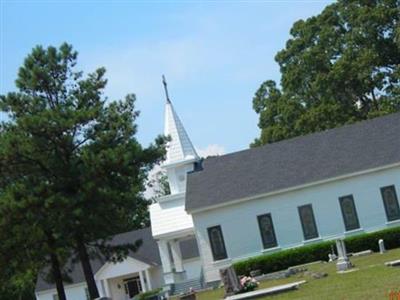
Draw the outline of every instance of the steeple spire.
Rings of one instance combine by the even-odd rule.
[[[162,80],[165,92],[166,98],[167,103],[171,103],[171,101],[170,101],[168,92],[167,83],[164,75],[162,75]]]
[[[171,140],[170,140],[168,144],[166,164],[178,163],[195,159],[199,158],[195,149],[183,125],[175,111],[173,106],[169,98],[167,86],[164,75],[163,77],[163,83],[166,95],[165,118],[164,135],[169,136]]]

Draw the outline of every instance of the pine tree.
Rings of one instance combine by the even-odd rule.
[[[70,254],[81,261],[91,299],[99,296],[90,263],[90,256],[100,254],[111,260],[120,260],[126,256],[128,250],[135,250],[141,241],[134,241],[129,245],[111,247],[107,242],[112,235],[142,226],[142,219],[146,219],[148,201],[143,196],[147,174],[165,156],[165,138],[157,137],[154,143],[144,149],[136,139],[137,127],[135,123],[139,113],[135,109],[135,96],[131,94],[121,101],[108,101],[103,93],[106,83],[104,67],[84,77],[82,72],[76,71],[77,53],[69,44],[63,44],[59,48],[38,46],[28,55],[19,71],[16,83],[18,91],[0,97],[0,110],[8,114],[8,120],[0,126],[0,173],[8,176],[0,181],[0,214],[12,213],[26,217],[21,223],[35,227],[37,234],[37,243],[45,243],[34,256],[41,266],[49,257],[52,262],[53,277],[60,286],[59,295],[62,300],[62,265]],[[10,244],[18,243],[10,236]]]

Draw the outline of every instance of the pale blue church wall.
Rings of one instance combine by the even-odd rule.
[[[211,209],[206,211],[192,213],[193,219],[204,271],[205,277],[208,282],[219,280],[218,269],[230,265],[233,261],[282,249],[300,246],[311,242],[304,240],[301,223],[298,212],[298,206],[312,204],[316,223],[320,238],[326,240],[364,232],[369,232],[400,225],[400,221],[387,222],[384,206],[380,191],[381,186],[395,185],[398,198],[400,194],[400,166],[342,179],[274,195],[268,196]],[[353,195],[361,229],[346,233],[338,198],[349,194]],[[264,251],[258,225],[257,216],[266,213],[271,213],[277,239],[278,247],[268,251]],[[228,259],[214,262],[211,251],[208,237],[207,228],[220,224],[223,233]]]

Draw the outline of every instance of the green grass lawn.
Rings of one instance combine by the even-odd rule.
[[[311,265],[307,267],[308,271],[317,272],[324,272],[329,273],[327,277],[320,279],[314,279],[303,274],[294,275],[288,278],[276,280],[267,280],[260,283],[259,289],[301,280],[306,280],[307,282],[300,286],[298,290],[286,292],[272,296],[264,297],[258,299],[339,299],[389,299],[389,291],[400,291],[400,267],[386,267],[383,262],[400,259],[400,249],[394,249],[382,255],[378,253],[362,257],[351,258],[351,261],[358,270],[350,273],[342,274],[336,273],[336,267],[335,263],[324,263]],[[205,300],[222,299],[224,293],[222,288],[210,291],[202,292],[197,294],[197,300]]]

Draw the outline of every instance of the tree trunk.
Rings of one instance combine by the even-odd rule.
[[[60,264],[56,251],[55,252],[56,247],[56,243],[54,238],[51,232],[46,232],[47,242],[48,245],[50,250],[50,254],[51,268],[53,276],[56,286],[56,288],[59,300],[67,300],[63,283],[63,281]]]
[[[79,258],[80,259],[85,278],[87,284],[88,290],[90,297],[90,299],[94,299],[99,298],[99,294],[96,283],[94,279],[94,277],[86,247],[84,243],[78,237],[77,241],[77,245]]]
[[[51,264],[53,276],[56,284],[56,287],[59,300],[67,300],[66,296],[63,283],[62,276],[58,259],[56,254],[52,251],[50,255],[51,260]]]

